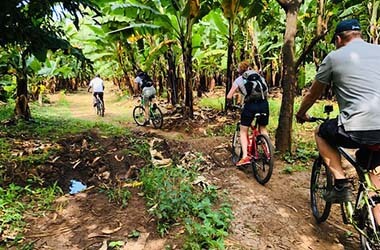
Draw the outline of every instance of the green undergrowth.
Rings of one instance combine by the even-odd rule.
[[[63,98],[57,106],[32,108],[32,121],[19,120],[12,122],[5,122],[12,119],[14,104],[0,106],[0,121],[5,123],[0,128],[0,233],[1,237],[0,244],[0,249],[7,249],[12,246],[18,249],[34,249],[23,244],[23,232],[25,225],[25,216],[30,215],[35,216],[42,215],[46,212],[54,209],[52,205],[55,198],[62,195],[62,191],[57,185],[45,186],[44,181],[35,176],[28,177],[27,184],[17,184],[8,171],[13,168],[30,170],[44,164],[52,156],[60,152],[55,143],[70,136],[95,131],[101,136],[123,136],[140,143],[134,145],[128,153],[137,155],[141,154],[148,155],[146,143],[142,143],[132,135],[128,129],[101,122],[93,122],[74,119],[67,115],[62,115],[68,106],[67,102]],[[127,204],[130,195],[128,191],[121,190],[104,190],[109,199],[123,207]]]
[[[14,245],[18,245],[19,241],[22,241],[22,232],[25,225],[24,218],[26,214],[33,215],[43,215],[45,212],[53,209],[53,203],[56,197],[62,194],[62,190],[55,184],[49,187],[41,188],[32,188],[28,185],[22,187],[11,183],[8,187],[0,187],[0,233],[3,237],[3,241],[0,245],[0,250],[3,243],[8,247]],[[29,181],[33,183],[33,180]]]
[[[157,225],[158,231],[162,236],[175,226],[181,225],[185,231],[185,236],[183,249],[224,249],[224,238],[226,237],[229,226],[233,217],[231,207],[226,198],[225,194],[217,190],[215,186],[200,182],[195,182],[199,178],[197,168],[197,162],[193,162],[192,167],[186,167],[173,165],[169,167],[161,168],[156,167],[150,168],[146,168],[141,171],[141,180],[143,183],[143,188],[149,210],[157,219]],[[205,185],[198,185],[203,183]]]
[[[164,235],[171,229],[179,225],[185,232],[183,243],[183,249],[224,249],[224,241],[233,216],[232,211],[225,194],[212,185],[201,182],[194,184],[199,176],[198,169],[204,163],[198,157],[190,163],[191,167],[178,165],[165,168],[153,168],[147,167],[142,170],[140,175],[150,212],[157,218],[157,228],[160,234]],[[12,124],[0,127],[0,180],[4,179],[5,169],[13,163],[26,165],[31,168],[43,163],[58,151],[54,146],[38,149],[39,144],[51,145],[67,137],[96,130],[99,136],[127,136],[131,142],[130,147],[123,153],[146,159],[150,158],[149,145],[137,138],[127,129],[102,122],[93,122],[76,119],[70,116],[69,105],[63,96],[58,102],[51,106],[40,107],[35,104],[31,104],[33,120],[29,121],[18,120]],[[0,226],[0,235],[7,236],[9,241],[0,243],[0,247],[10,247],[15,245],[20,249],[28,246],[22,246],[23,232],[25,224],[25,216],[29,214],[36,215],[51,210],[54,199],[63,192],[57,186],[41,187],[41,181],[36,178],[30,178],[30,185],[22,186],[13,183],[6,186],[0,182]],[[100,191],[104,193],[110,201],[116,203],[122,207],[126,207],[132,194],[127,189],[100,187]],[[5,120],[12,116],[13,107],[7,105],[0,108],[0,120]],[[31,144],[36,149],[33,153],[20,155],[24,146],[28,148]],[[23,147],[17,147],[20,143]]]

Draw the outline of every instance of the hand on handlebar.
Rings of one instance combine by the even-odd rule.
[[[233,108],[233,103],[231,99],[227,99],[226,102],[226,110],[232,110]]]
[[[306,114],[301,114],[297,113],[296,116],[297,123],[299,123],[303,124],[305,122],[310,121],[310,117],[309,115],[305,113]]]

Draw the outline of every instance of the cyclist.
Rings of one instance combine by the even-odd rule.
[[[243,74],[251,70],[248,61],[241,61],[238,66],[238,71],[239,75],[234,81],[230,90],[227,95],[227,100],[231,101],[236,90],[239,89],[244,97],[244,106],[241,114],[240,137],[243,155],[241,160],[235,164],[238,166],[242,166],[250,163],[250,158],[247,151],[248,141],[248,130],[254,118],[255,114],[260,113],[265,113],[267,116],[261,116],[258,121],[259,129],[262,134],[267,134],[266,125],[268,125],[269,117],[269,105],[266,97],[267,93],[262,98],[254,99],[248,97],[247,89],[245,85],[246,82],[243,77]],[[265,81],[260,75],[261,81],[265,83]]]
[[[329,53],[324,59],[308,92],[304,97],[296,117],[297,121],[302,123],[310,119],[306,113],[323,92],[326,86],[331,84],[337,99],[340,112],[337,118],[329,120],[323,123],[316,129],[315,138],[319,152],[334,176],[334,188],[325,194],[325,200],[334,203],[339,203],[349,200],[352,192],[351,187],[342,167],[341,162],[341,157],[336,147],[341,146],[347,148],[359,148],[356,154],[358,161],[368,166],[368,162],[364,162],[368,157],[369,150],[364,145],[375,145],[380,143],[380,72],[379,68],[380,60],[380,47],[363,41],[361,37],[361,28],[357,19],[348,19],[340,22],[336,27],[333,39],[337,50]],[[376,187],[380,187],[380,178],[371,172],[371,179]],[[376,221],[380,222],[379,206],[374,209]],[[378,159],[374,159],[371,169],[379,165]]]
[[[87,90],[89,92],[92,87],[93,91],[93,105],[95,108],[96,104],[96,97],[98,96],[101,101],[102,101],[103,105],[103,111],[105,110],[105,106],[103,98],[104,94],[104,83],[99,74],[96,74],[95,78],[94,78],[91,80]]]
[[[149,108],[151,100],[155,97],[156,91],[154,87],[153,82],[147,73],[141,70],[138,70],[134,81],[138,84],[139,90],[143,91],[142,92],[142,96],[144,100],[145,118],[145,124],[149,124]]]

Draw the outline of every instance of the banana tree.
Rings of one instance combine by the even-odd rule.
[[[71,13],[75,23],[78,23],[78,14],[83,12],[82,6],[95,9],[95,3],[90,0],[78,0],[74,1],[60,0],[38,1],[30,1],[16,0],[14,1],[2,1],[0,5],[2,11],[0,13],[0,32],[3,36],[0,40],[0,46],[13,45],[18,49],[20,62],[16,74],[17,82],[16,101],[15,116],[27,120],[31,118],[28,102],[28,90],[27,65],[26,60],[32,54],[36,56],[40,61],[44,61],[48,50],[64,49],[68,53],[76,53],[80,56],[79,50],[72,47],[66,40],[62,39],[62,30],[54,24],[54,14],[57,13],[55,7],[60,6],[59,9],[65,10]]]
[[[193,96],[192,91],[194,83],[192,68],[192,33],[193,25],[197,22],[212,9],[213,1],[202,1],[201,3],[197,0],[181,0],[177,1],[167,0],[159,1],[133,1],[115,2],[112,4],[111,11],[120,15],[122,13],[131,19],[123,24],[127,26],[121,27],[121,21],[113,32],[133,32],[135,36],[145,37],[146,41],[149,36],[149,32],[156,33],[152,30],[160,31],[162,38],[171,40],[176,39],[181,47],[185,76],[185,105],[187,109],[187,115],[193,118]],[[140,42],[140,46],[146,43]],[[175,68],[170,70],[175,71]]]

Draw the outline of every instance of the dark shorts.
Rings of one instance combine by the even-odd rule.
[[[380,151],[375,151],[371,158],[370,166],[368,160],[370,158],[371,150],[369,150],[368,145],[374,145],[374,138],[378,138],[380,137],[380,131],[362,131],[348,132],[344,130],[343,126],[338,126],[337,118],[331,119],[321,124],[319,128],[318,135],[327,141],[331,146],[336,147],[340,146],[346,148],[355,149],[359,149],[356,153],[357,160],[364,168],[372,169],[380,164]],[[380,143],[380,139],[377,142]]]
[[[241,114],[241,125],[246,126],[250,126],[254,118],[256,113],[262,113],[267,114],[264,116],[260,116],[258,119],[258,124],[263,126],[268,125],[269,121],[269,105],[267,100],[261,100],[259,101],[245,104]]]
[[[95,99],[97,95],[99,98],[103,103],[103,108],[104,106],[104,99],[103,101],[104,92],[94,92],[93,95]]]

